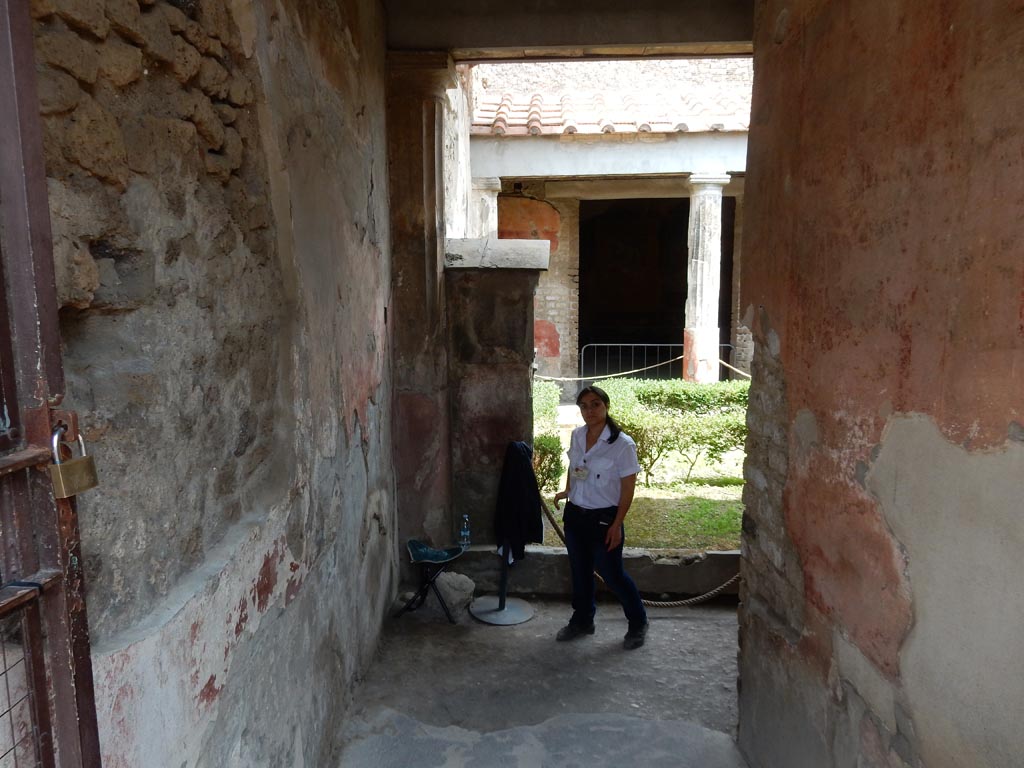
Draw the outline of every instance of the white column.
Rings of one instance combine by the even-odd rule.
[[[469,205],[469,217],[468,238],[498,237],[498,219],[497,198],[501,188],[500,178],[494,177],[473,177],[472,182],[472,190]]]
[[[695,175],[690,177],[691,193],[689,214],[687,296],[685,311],[684,352],[684,378],[691,381],[706,382],[717,381],[719,377],[719,330],[718,321],[721,275],[722,189],[731,180],[727,174]]]

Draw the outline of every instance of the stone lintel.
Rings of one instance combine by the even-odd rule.
[[[737,41],[658,44],[632,44],[589,46],[536,46],[527,48],[521,47],[456,47],[451,50],[453,58],[460,62],[520,61],[525,59],[614,60],[630,57],[735,57],[752,55],[753,47],[751,42],[742,40]]]
[[[458,79],[454,63],[450,55],[444,51],[389,51],[387,55],[387,66],[389,78],[402,83],[403,87],[412,87],[422,92],[436,93],[457,87]]]
[[[445,245],[445,269],[506,269],[547,270],[550,256],[550,243],[545,240],[503,239],[488,237],[468,239],[447,239]]]

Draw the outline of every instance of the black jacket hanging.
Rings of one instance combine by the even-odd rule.
[[[525,553],[525,544],[542,542],[544,533],[541,506],[541,498],[532,464],[532,449],[527,442],[517,441],[508,444],[500,481],[495,516],[495,534],[498,547],[507,542],[515,559],[521,559]]]

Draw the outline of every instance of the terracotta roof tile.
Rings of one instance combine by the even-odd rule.
[[[741,95],[723,90],[706,88],[670,94],[658,91],[539,93],[524,94],[485,92],[479,95],[471,129],[472,134],[508,136],[617,133],[744,132],[749,128],[750,94]]]

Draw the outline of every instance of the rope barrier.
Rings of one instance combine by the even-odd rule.
[[[683,354],[678,357],[649,366],[619,373],[604,375],[600,376],[601,379],[625,376],[635,373],[645,371],[678,361],[683,359]],[[594,380],[596,377],[551,377],[539,375],[535,375],[535,378],[551,381],[577,381]]]
[[[724,583],[708,592],[695,597],[677,601],[663,601],[641,600],[645,606],[659,608],[684,607],[695,605],[708,600],[716,596],[740,578],[740,574],[738,573]],[[567,545],[564,533],[546,503],[541,500],[541,507],[563,545]],[[604,582],[600,575],[595,570],[595,575],[599,581]]]
[[[649,366],[623,372],[598,376],[578,377],[552,377],[535,374],[535,378],[548,381],[561,381],[565,382],[580,381],[587,381],[627,376],[631,374],[650,370],[664,365],[673,363],[683,359],[684,355]],[[729,369],[749,379],[751,375],[727,363],[723,360],[719,359],[719,363]]]
[[[737,368],[722,360],[719,360],[719,363],[729,369],[749,379],[751,378],[751,374],[748,373]]]

